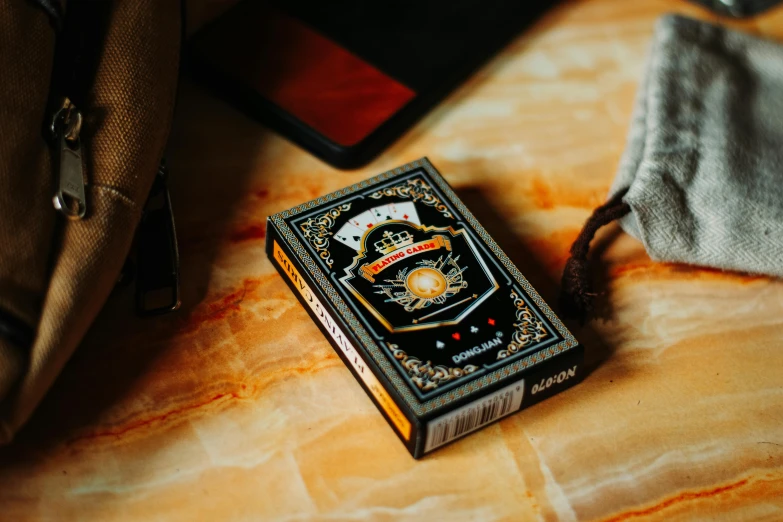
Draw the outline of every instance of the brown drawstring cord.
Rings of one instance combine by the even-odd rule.
[[[603,226],[626,215],[630,212],[630,206],[622,201],[628,189],[626,188],[617,193],[603,205],[595,209],[571,247],[570,251],[571,256],[566,263],[562,279],[560,302],[561,310],[564,316],[580,319],[583,323],[587,313],[593,309],[593,299],[597,295],[593,292],[587,259],[590,243],[598,230]]]

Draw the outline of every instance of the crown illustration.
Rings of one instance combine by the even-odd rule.
[[[388,253],[413,243],[413,236],[406,231],[404,231],[394,234],[388,231],[383,234],[384,237],[381,240],[374,243],[374,247],[379,253],[384,254]]]

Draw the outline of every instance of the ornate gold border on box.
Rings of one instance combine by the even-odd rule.
[[[387,343],[395,359],[399,361],[408,374],[414,384],[422,391],[430,391],[436,389],[440,384],[458,379],[474,372],[480,368],[474,365],[467,365],[462,368],[453,368],[441,365],[432,365],[431,360],[424,363],[419,359],[415,357],[407,355],[398,345],[391,343]]]
[[[526,303],[517,293],[512,290],[510,296],[514,303],[517,309],[516,314],[517,321],[514,325],[515,331],[512,335],[512,339],[505,350],[498,351],[497,359],[502,359],[514,354],[531,345],[542,341],[550,335],[542,323],[529,308]]]
[[[367,196],[374,199],[379,199],[383,197],[393,197],[408,198],[415,202],[420,202],[428,206],[433,207],[443,215],[448,218],[453,219],[453,216],[449,210],[433,192],[432,188],[423,180],[419,179],[410,179],[401,184],[381,189]]]
[[[331,268],[333,262],[329,249],[329,238],[332,234],[331,229],[335,224],[337,217],[351,208],[351,203],[347,203],[333,208],[322,214],[303,222],[300,226],[304,236],[310,243],[327,265]]]

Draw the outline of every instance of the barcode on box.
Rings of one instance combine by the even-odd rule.
[[[524,390],[524,380],[520,380],[489,395],[465,405],[450,413],[431,421],[427,425],[427,435],[424,452],[428,452],[459,437],[476,430],[500,418],[519,410],[522,401]]]

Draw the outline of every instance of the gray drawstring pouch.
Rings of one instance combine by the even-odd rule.
[[[563,275],[562,312],[583,317],[591,307],[593,295],[586,261],[590,241],[599,227],[617,218],[625,231],[640,240],[653,260],[697,265],[736,271],[783,277],[783,45],[707,23],[669,14],[658,20],[644,79],[638,92],[627,144],[607,203],[593,213],[573,247]]]

